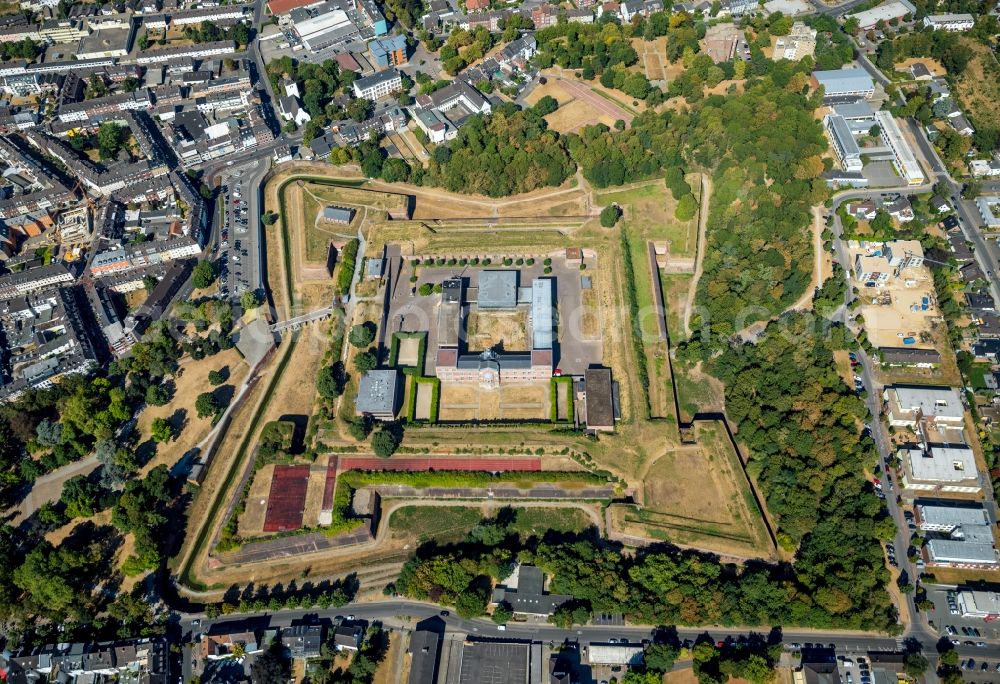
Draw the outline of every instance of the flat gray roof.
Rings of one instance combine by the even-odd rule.
[[[978,480],[978,473],[973,452],[967,447],[936,447],[930,447],[929,454],[920,449],[911,449],[907,456],[914,479],[924,481],[957,482],[968,480]]]
[[[913,411],[920,410],[926,418],[948,418],[960,421],[964,415],[964,407],[957,391],[951,387],[909,386],[893,386],[889,388],[890,394],[894,394],[901,409],[905,411]]]
[[[944,539],[932,539],[927,542],[926,547],[930,556],[931,560],[938,562],[950,562],[959,563],[963,562],[996,564],[997,560],[996,552],[992,545],[986,544]]]
[[[952,525],[957,527],[967,525],[988,525],[988,519],[985,510],[981,507],[966,507],[941,504],[924,503],[918,505],[921,522],[936,525]]]
[[[537,349],[551,349],[554,342],[554,327],[552,279],[538,278],[533,281],[531,291],[531,314],[532,348]]]
[[[484,270],[479,273],[478,283],[477,302],[478,307],[490,309],[516,308],[518,295],[517,288],[518,272],[513,270]]]
[[[874,83],[870,75],[860,68],[816,71],[814,75],[818,83],[824,87],[826,98],[847,93],[866,92],[874,89]]]
[[[359,412],[374,414],[372,415],[394,413],[398,381],[398,375],[396,370],[387,369],[370,371],[361,377],[356,404],[356,408]]]
[[[463,645],[460,684],[528,684],[529,643],[489,642],[468,641]]]

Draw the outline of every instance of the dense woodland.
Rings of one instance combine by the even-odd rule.
[[[483,194],[495,197],[530,191],[541,187],[561,185],[575,170],[575,165],[569,156],[562,138],[557,132],[549,130],[541,115],[532,109],[518,110],[515,105],[505,104],[497,107],[489,117],[473,116],[459,129],[458,136],[447,146],[440,146],[435,149],[429,168],[424,171],[419,170],[418,182],[441,186],[451,191]]]
[[[215,324],[211,332],[180,345],[161,324],[153,327],[127,358],[110,363],[106,372],[96,376],[72,376],[48,389],[28,391],[18,400],[0,407],[0,495],[4,509],[21,500],[34,480],[56,467],[93,455],[101,465],[93,475],[68,479],[57,502],[44,504],[16,528],[7,524],[0,529],[0,618],[31,625],[38,618],[64,623],[72,623],[101,633],[146,634],[157,628],[146,601],[125,593],[115,597],[124,575],[136,575],[159,568],[177,540],[173,535],[188,501],[181,482],[160,465],[141,476],[141,469],[156,453],[158,441],[169,441],[178,427],[168,426],[164,433],[142,443],[130,420],[143,405],[165,406],[174,396],[173,376],[184,352],[198,359],[232,345],[228,334],[233,320],[227,304],[188,304],[178,313],[200,332]],[[45,534],[75,520],[77,524],[70,535],[56,547],[44,540]],[[111,512],[111,525],[97,525],[86,519],[101,511]],[[118,559],[126,533],[134,536],[133,553]]]

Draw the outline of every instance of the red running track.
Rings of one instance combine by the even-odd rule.
[[[301,529],[306,495],[310,474],[310,465],[276,465],[269,492],[263,532],[275,532]]]
[[[399,458],[383,459],[375,457],[361,457],[339,456],[339,470],[404,471],[418,472],[431,470],[440,471],[486,471],[490,472],[505,471],[520,471],[524,472],[541,470],[541,458]]]
[[[327,473],[325,483],[322,510],[332,510],[334,492],[335,490],[336,475],[338,467],[338,457],[334,455],[329,457]]]

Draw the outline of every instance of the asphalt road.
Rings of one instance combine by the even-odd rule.
[[[474,638],[548,642],[554,644],[569,642],[607,642],[611,639],[625,639],[634,644],[653,637],[655,628],[648,626],[600,625],[576,626],[566,629],[543,623],[509,623],[503,631],[488,619],[464,619],[436,605],[402,599],[392,599],[373,603],[351,604],[336,609],[320,610],[288,610],[240,615],[233,614],[210,621],[201,616],[183,616],[179,625],[184,636],[210,632],[217,625],[236,627],[241,624],[252,623],[255,628],[284,627],[305,622],[329,622],[342,617],[369,622],[378,621],[389,627],[411,629],[420,621],[430,618],[440,618],[449,633],[467,635]],[[794,644],[812,644],[833,645],[841,655],[897,650],[903,646],[903,637],[830,630],[781,629],[782,640],[788,649]],[[710,626],[701,628],[679,627],[676,631],[679,639],[695,639],[706,633],[716,640],[753,633],[768,634],[770,627],[736,628]],[[978,662],[1000,660],[1000,646],[990,644],[983,647],[962,643],[954,647],[961,658],[974,657]],[[929,682],[937,681],[933,671],[937,658],[937,636],[925,635],[921,642],[932,669],[925,678]],[[191,658],[184,658],[186,666]]]

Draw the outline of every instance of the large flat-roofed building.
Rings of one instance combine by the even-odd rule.
[[[845,171],[861,171],[863,167],[860,149],[845,119],[838,115],[827,115],[824,120],[833,148]]]
[[[849,68],[836,70],[816,71],[812,73],[817,85],[824,87],[824,98],[837,98],[854,97],[867,99],[874,95],[874,82],[869,74],[860,68]]]
[[[488,270],[480,272],[478,280],[477,298],[476,302],[478,309],[513,309],[517,307],[518,299],[518,272],[511,270]]]
[[[983,226],[990,229],[995,229],[1000,228],[1000,196],[979,196],[975,201],[981,217]]]
[[[987,513],[981,505],[969,506],[959,506],[940,501],[919,502],[915,508],[915,517],[917,525],[921,530],[929,532],[940,532],[951,534],[959,530],[966,530],[970,527],[983,526],[989,527],[989,521]]]
[[[339,43],[345,42],[360,35],[360,31],[343,7],[338,3],[329,1],[307,8],[297,8],[292,10],[290,16],[296,33],[304,46],[309,50],[318,51]]]
[[[994,619],[1000,617],[1000,594],[993,591],[963,590],[958,592],[956,603],[963,618]]]
[[[462,649],[462,659],[458,684],[527,684],[531,653],[530,643],[520,643],[484,641],[466,641]]]
[[[924,17],[923,21],[924,27],[930,27],[936,30],[942,30],[955,32],[971,30],[975,24],[975,18],[970,14],[962,14],[952,14],[930,15]]]
[[[398,406],[398,395],[399,375],[396,370],[372,370],[361,377],[356,404],[356,415],[366,415],[379,420],[392,420],[395,416]]]
[[[515,270],[479,271],[474,296],[470,288],[469,306],[485,312],[515,310],[524,305],[530,305],[529,329],[532,348],[527,351],[507,352],[492,348],[479,352],[469,352],[462,336],[463,314],[466,305],[462,280],[458,278],[447,279],[442,285],[442,300],[438,310],[438,334],[435,361],[435,374],[443,381],[472,383],[477,382],[485,389],[493,389],[502,384],[539,382],[551,378],[554,364],[555,320],[552,284],[555,280],[547,278],[536,279],[530,288],[518,288],[519,272]]]
[[[924,183],[926,178],[909,145],[903,136],[892,114],[887,111],[879,111],[874,114],[879,126],[884,144],[889,147],[893,154],[893,163],[896,170],[908,185],[919,185]]]
[[[586,420],[587,429],[593,431],[613,431],[615,426],[615,417],[612,376],[610,368],[587,368],[584,374],[584,381]]]
[[[891,0],[871,9],[847,15],[857,19],[860,29],[865,30],[873,28],[881,21],[887,22],[901,19],[908,15],[916,14],[915,6],[907,0]]]
[[[968,446],[929,446],[926,450],[915,447],[900,449],[898,455],[903,465],[903,474],[901,480],[903,493],[911,492],[918,493],[934,492],[951,493],[977,493],[981,491],[979,476],[974,454]]]
[[[914,386],[893,386],[885,389],[884,398],[887,406],[890,425],[896,427],[914,427],[923,419],[950,426],[961,426],[964,422],[964,408],[960,396],[956,390],[948,387]]]
[[[532,282],[532,295],[530,315],[532,345],[532,349],[552,349],[554,342],[553,290],[552,285],[553,281],[548,278],[538,278]]]
[[[993,541],[992,533],[987,528],[974,536],[967,530],[965,539],[930,539],[924,548],[924,553],[928,565],[933,565],[965,567],[991,567],[997,565],[997,556]]]
[[[376,70],[384,70],[389,68],[406,64],[408,60],[406,38],[403,34],[375,40],[368,43],[368,50]]]
[[[630,666],[642,665],[644,649],[641,644],[620,643],[616,644],[591,642],[588,649],[588,662],[593,665]]]

